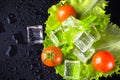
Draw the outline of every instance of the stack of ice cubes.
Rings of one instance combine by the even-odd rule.
[[[97,37],[95,37],[99,35],[97,34],[99,34],[95,27],[91,28],[92,29],[95,31],[91,31],[96,33],[93,33],[97,35],[93,35],[94,34],[87,32],[89,31],[84,31],[83,27],[84,26],[80,25],[80,21],[73,17],[69,17],[68,19],[63,22],[62,23],[62,27],[59,28],[53,31],[51,31],[50,38],[52,42],[53,42],[55,46],[58,46],[63,43],[64,45],[64,42],[61,42],[59,38],[61,35],[62,34],[70,29],[70,27],[79,29],[80,31],[80,33],[76,34],[76,36],[73,42],[74,46],[75,44],[75,49],[73,50],[73,54],[80,60],[83,62],[86,62],[90,57],[91,59],[91,57],[95,51],[93,47],[92,49],[92,46],[95,41],[96,39],[97,41]],[[58,33],[60,33],[61,32],[60,36]]]
[[[62,37],[61,33],[62,34],[70,29],[70,27],[73,27],[73,28],[78,28],[79,30],[82,30],[83,27],[79,25],[79,20],[75,19],[74,17],[71,16],[71,17],[69,17],[68,19],[62,22],[62,26],[52,31],[51,31],[51,33],[50,33],[50,39],[51,39],[51,41],[54,43],[55,46],[59,46],[65,43],[64,42],[61,42],[61,40],[59,38],[61,36]],[[58,37],[58,36],[60,36]],[[60,35],[59,34],[60,34]],[[63,39],[63,38],[62,39]],[[62,40],[63,41],[63,40]]]
[[[76,18],[72,17],[70,17],[61,24],[67,28],[66,30],[68,30],[68,27],[73,27],[78,29],[81,30],[80,33],[76,34],[76,38],[75,36],[73,43],[75,45],[75,49],[73,50],[73,54],[81,61],[85,63],[85,61],[86,63],[88,59],[91,58],[92,55],[94,54],[95,50],[96,49],[92,48],[93,43],[100,37],[99,33],[96,28],[95,26],[91,25],[92,27],[91,28],[92,32],[93,32],[95,33],[91,33],[87,31],[82,31],[83,27],[82,24],[80,27],[80,23]]]
[[[43,43],[43,29],[42,25],[38,25],[34,26],[29,26],[27,27],[27,31],[28,43],[33,44],[39,44]]]
[[[91,57],[95,51],[93,47],[92,49],[92,46],[95,41],[95,37],[93,36],[89,33],[85,31],[83,32],[82,32],[76,35],[74,42],[74,44],[76,47],[73,52],[73,53],[77,58],[78,56],[78,60],[79,58],[82,62],[86,62],[90,57],[91,59]]]

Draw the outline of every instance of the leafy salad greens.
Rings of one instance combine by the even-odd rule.
[[[48,9],[48,13],[50,14],[46,22],[45,21],[46,27],[45,32],[46,34],[45,39],[43,44],[45,48],[46,47],[53,45],[57,46],[62,50],[64,57],[64,58],[63,62],[59,65],[55,67],[56,73],[62,75],[60,76],[64,77],[64,60],[68,59],[71,60],[78,60],[78,58],[72,54],[74,47],[73,41],[75,37],[75,35],[79,33],[80,32],[88,31],[89,32],[95,36],[97,37],[95,43],[93,43],[92,47],[97,51],[102,50],[106,50],[112,52],[115,58],[115,62],[116,62],[114,69],[112,71],[104,73],[102,72],[96,71],[93,67],[91,62],[91,58],[85,63],[81,62],[80,65],[80,76],[78,80],[83,80],[86,78],[89,80],[96,79],[94,80],[98,80],[100,78],[98,77],[105,76],[103,77],[111,76],[113,73],[120,74],[120,52],[120,29],[117,25],[110,22],[110,14],[106,14],[105,7],[108,6],[108,1],[102,0],[61,0],[60,2],[52,6]],[[72,5],[75,9],[77,13],[77,17],[76,18],[70,17],[65,21],[62,23],[59,22],[56,17],[56,13],[58,9],[63,3],[66,3]],[[59,30],[61,28],[67,30],[66,32]],[[57,38],[50,34],[54,33],[57,35]],[[94,28],[97,30],[94,31],[92,27],[96,27]],[[73,80],[71,79],[65,79],[68,80]],[[57,32],[56,33],[55,32],[57,29]],[[74,70],[73,73],[74,74],[75,74]],[[80,27],[81,25],[82,27],[82,28]],[[96,31],[96,34],[95,32]]]

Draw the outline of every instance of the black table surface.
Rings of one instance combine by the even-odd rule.
[[[0,80],[63,80],[61,76],[56,74],[54,68],[50,68],[43,65],[40,59],[40,54],[42,50],[43,46],[42,44],[36,45],[29,45],[27,42],[27,33],[26,28],[27,26],[36,25],[40,25],[45,26],[44,23],[47,19],[48,18],[48,14],[47,11],[50,6],[57,3],[60,0],[0,0]],[[106,8],[107,12],[107,13],[111,13],[111,21],[114,23],[119,25],[120,26],[120,4],[119,0],[110,0],[109,6]],[[113,75],[114,76],[105,78],[103,77],[99,79],[101,80],[118,80],[120,77],[120,75],[113,74]],[[11,47],[11,51],[9,51],[10,49]]]

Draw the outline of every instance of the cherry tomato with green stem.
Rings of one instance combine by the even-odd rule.
[[[53,67],[58,65],[62,62],[63,56],[62,52],[58,47],[52,46],[48,46],[50,47],[45,48],[41,54],[41,59],[44,64],[49,67]]]

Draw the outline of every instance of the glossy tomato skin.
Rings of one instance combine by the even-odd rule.
[[[57,17],[58,21],[62,22],[67,19],[67,18],[71,16],[76,17],[76,12],[74,8],[70,5],[67,4],[62,6],[58,9],[57,13]]]
[[[101,72],[107,72],[111,71],[114,67],[115,65],[115,61],[114,57],[110,52],[106,51],[100,51],[98,52],[94,55],[92,59],[92,63],[95,69]]]
[[[41,59],[44,64],[49,67],[53,67],[59,65],[62,61],[63,57],[62,52],[58,47],[52,46],[48,46],[50,47],[45,48],[41,54]]]

